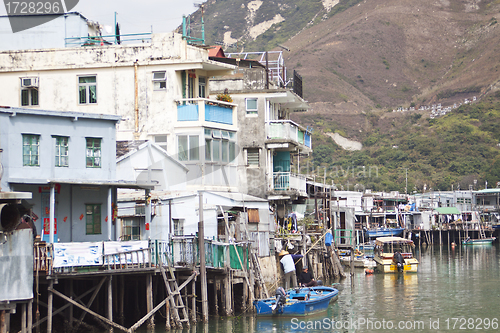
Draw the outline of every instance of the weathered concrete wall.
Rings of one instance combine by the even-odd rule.
[[[0,274],[1,278],[0,289],[0,301],[8,301],[25,300],[33,298],[33,237],[31,229],[22,229],[3,235],[0,244]]]
[[[182,71],[194,69],[195,81],[195,98],[198,94],[198,83],[200,75],[208,78],[215,75],[218,70],[231,70],[233,66],[214,62],[208,59],[208,51],[188,45],[179,34],[153,34],[151,43],[131,45],[112,45],[54,49],[28,50],[0,52],[0,88],[2,92],[2,105],[13,106],[21,106],[20,77],[39,77],[39,105],[30,108],[63,111],[73,111],[103,114],[113,114],[122,116],[123,120],[118,127],[117,140],[133,140],[136,126],[141,140],[151,139],[150,135],[165,135],[172,134],[177,123],[177,101],[183,98],[183,86]],[[97,76],[97,104],[79,104],[78,76]],[[166,89],[154,90],[153,75],[154,71],[166,71]],[[168,151],[172,153],[177,150],[175,136],[169,135],[167,141]],[[135,118],[136,95],[137,96],[138,124]],[[200,126],[201,122],[191,123],[191,127]],[[234,126],[224,126],[234,129],[238,127]]]
[[[276,283],[281,277],[281,271],[278,273],[278,269],[276,257],[273,255],[266,257],[260,257],[259,262],[266,285],[271,296],[272,296],[276,288],[281,285],[280,282]]]

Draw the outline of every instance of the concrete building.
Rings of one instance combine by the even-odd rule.
[[[237,140],[239,146],[242,150],[242,154],[238,156],[240,180],[239,188],[241,192],[263,198],[267,198],[276,210],[278,220],[281,224],[291,211],[292,203],[303,200],[308,197],[306,177],[297,173],[300,168],[300,157],[312,153],[311,136],[311,131],[304,127],[290,120],[290,113],[304,110],[308,108],[307,102],[291,89],[283,84],[284,72],[272,71],[268,61],[268,69],[262,59],[263,53],[258,53],[260,60],[249,60],[252,54],[231,54],[232,58],[227,57],[216,48],[211,59],[237,66],[236,70],[229,75],[213,78],[210,82],[210,90],[215,93],[222,93],[227,92],[238,106],[238,125],[240,129]],[[283,65],[273,67],[284,71]]]
[[[28,108],[119,115],[123,119],[117,127],[117,141],[150,140],[159,144],[172,156],[185,164],[188,169],[188,185],[211,190],[237,190],[238,184],[236,165],[239,152],[236,145],[238,129],[235,104],[222,102],[210,97],[209,82],[212,77],[233,71],[234,66],[209,60],[207,49],[187,44],[178,33],[152,35],[150,44],[87,46],[58,49],[25,50],[0,52],[0,86],[4,91],[2,105],[21,106]]]
[[[32,209],[34,223],[41,239],[50,242],[71,242],[115,240],[120,238],[119,229],[111,222],[113,218],[113,205],[116,205],[116,188],[121,187],[137,187],[137,183],[120,181],[116,178],[115,167],[116,144],[115,127],[121,116],[31,109],[0,107],[0,143],[2,147],[2,162],[4,171],[1,180],[2,190],[9,191],[31,192],[34,196],[28,202]]]

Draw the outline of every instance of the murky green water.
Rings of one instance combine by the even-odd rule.
[[[262,318],[247,316],[232,318],[211,318],[208,325],[199,324],[188,331],[193,332],[257,332],[261,333],[268,332],[384,332],[388,331],[441,332],[468,332],[500,331],[500,257],[499,244],[487,246],[457,247],[453,250],[445,246],[423,247],[417,250],[417,257],[420,263],[418,273],[401,276],[393,274],[383,274],[365,275],[363,270],[357,270],[352,280],[349,278],[335,285],[340,291],[338,301],[331,304],[327,312],[312,317],[292,318]],[[156,333],[165,333],[159,322],[156,328]]]

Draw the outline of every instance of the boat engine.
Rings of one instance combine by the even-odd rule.
[[[394,251],[393,262],[396,264],[398,272],[403,272],[404,270],[404,266],[405,262],[402,254],[398,251],[396,251],[395,253]]]
[[[282,309],[286,302],[286,293],[283,287],[278,287],[275,293],[276,301],[275,305],[273,308],[273,314],[276,313],[281,313],[282,311]]]

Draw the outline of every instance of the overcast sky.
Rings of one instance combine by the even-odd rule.
[[[150,32],[152,28],[154,32],[168,32],[172,31],[178,26],[182,24],[182,16],[190,14],[198,8],[194,4],[203,2],[206,0],[142,0],[138,1],[128,0],[79,0],[79,2],[72,11],[76,11],[82,13],[87,19],[98,22],[104,26],[108,25],[113,27],[114,21],[114,13],[117,12],[117,21],[120,23],[121,33],[133,33]],[[6,10],[4,4],[0,4],[0,15],[6,15]]]

